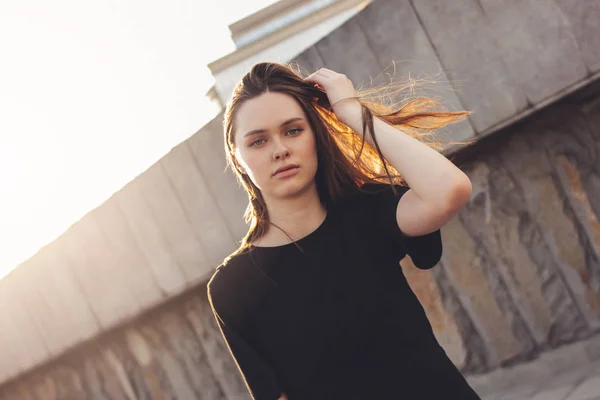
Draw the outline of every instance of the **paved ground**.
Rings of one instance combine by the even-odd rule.
[[[485,375],[469,376],[467,379],[475,390],[481,395],[484,400],[600,400],[600,334],[587,340],[574,344],[564,346],[551,352],[545,353],[535,361],[510,368],[502,368]]]
[[[483,400],[595,400],[600,400],[600,362],[598,362],[590,368],[587,366],[557,374],[552,377],[518,385],[502,390],[492,392],[483,396]]]

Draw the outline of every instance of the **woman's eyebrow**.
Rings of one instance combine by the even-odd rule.
[[[304,119],[300,117],[295,117],[287,120],[281,124],[280,123],[280,128],[300,120]],[[266,132],[266,129],[256,129],[258,130],[253,130],[246,133],[244,136],[245,137],[252,135]]]

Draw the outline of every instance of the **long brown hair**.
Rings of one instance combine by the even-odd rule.
[[[437,101],[427,98],[419,97],[405,101],[396,111],[378,101],[368,100],[382,90],[365,91],[357,94],[363,110],[363,133],[371,135],[375,148],[366,142],[363,137],[336,118],[325,92],[320,88],[305,80],[301,73],[290,66],[277,63],[257,63],[240,81],[235,88],[227,106],[224,117],[225,150],[228,163],[249,195],[249,204],[245,214],[246,223],[250,223],[250,228],[236,254],[247,248],[266,233],[270,222],[265,202],[260,191],[246,174],[242,173],[235,160],[235,115],[243,103],[266,92],[276,92],[290,95],[299,103],[316,137],[318,165],[315,178],[318,194],[322,203],[326,205],[335,204],[339,199],[360,189],[366,183],[403,184],[403,179],[395,168],[385,160],[378,145],[373,126],[374,116],[437,149],[442,149],[440,142],[427,133],[463,118],[470,113],[463,110],[459,112],[435,111],[443,108]]]

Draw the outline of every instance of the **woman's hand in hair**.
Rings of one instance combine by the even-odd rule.
[[[361,118],[361,106],[356,96],[356,91],[352,82],[347,76],[322,67],[317,71],[306,78],[305,80],[316,84],[322,88],[326,93],[333,110],[339,120],[347,124],[353,123],[357,120]]]

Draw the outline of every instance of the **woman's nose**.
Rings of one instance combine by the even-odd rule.
[[[278,146],[273,155],[274,160],[278,160],[286,158],[290,155],[290,152],[288,148],[284,146]]]

